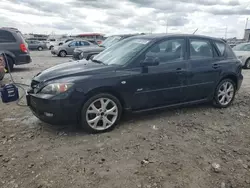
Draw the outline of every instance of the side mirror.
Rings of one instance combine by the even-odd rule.
[[[156,66],[160,64],[159,58],[155,57],[147,57],[141,62],[141,66],[145,67],[146,66]]]

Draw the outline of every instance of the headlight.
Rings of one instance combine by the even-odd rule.
[[[53,83],[48,85],[44,87],[43,87],[39,93],[46,94],[56,95],[57,94],[63,93],[69,90],[73,85],[73,83]]]

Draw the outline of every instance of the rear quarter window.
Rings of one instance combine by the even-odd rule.
[[[17,42],[16,41],[16,40],[14,36],[13,36],[11,32],[4,30],[0,30],[0,43]]]
[[[225,45],[225,54],[226,58],[231,58],[229,59],[233,58],[231,59],[235,58],[236,58],[236,57],[232,49],[229,45]]]
[[[217,41],[214,42],[220,54],[220,56],[224,56],[225,55],[226,45],[225,43]]]

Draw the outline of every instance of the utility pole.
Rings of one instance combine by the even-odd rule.
[[[166,33],[168,33],[168,18],[166,21]]]
[[[227,39],[227,33],[228,27],[226,25],[225,34],[225,39]]]
[[[248,25],[248,17],[246,20],[245,29],[247,29]]]

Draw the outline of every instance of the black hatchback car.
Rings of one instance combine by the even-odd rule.
[[[237,59],[229,46],[223,41],[219,39],[202,36],[190,35],[145,35],[132,37],[121,41],[102,52],[89,61],[84,60],[62,64],[51,68],[44,71],[35,76],[31,84],[31,88],[27,95],[27,102],[34,114],[40,119],[51,124],[62,122],[79,122],[87,131],[94,132],[102,132],[114,128],[121,116],[123,111],[127,110],[137,112],[169,107],[200,103],[210,101],[216,106],[222,108],[228,107],[232,102],[237,91],[240,87],[243,80],[241,62]]]

